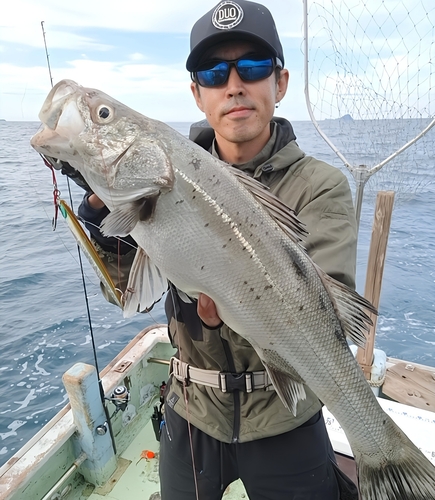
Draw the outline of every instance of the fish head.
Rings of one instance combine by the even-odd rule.
[[[94,192],[110,206],[152,195],[171,189],[174,181],[174,174],[163,144],[159,137],[159,122],[150,119],[121,103],[99,90],[83,87],[71,80],[62,80],[54,86],[48,95],[39,114],[42,125],[41,129],[31,138],[31,145],[36,151],[45,156],[67,162],[81,173]]]

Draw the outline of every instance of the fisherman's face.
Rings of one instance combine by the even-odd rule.
[[[275,73],[262,80],[251,82],[243,81],[239,76],[234,66],[232,65],[227,83],[214,87],[201,87],[194,83],[190,85],[199,109],[204,112],[209,123],[215,131],[220,154],[228,144],[248,145],[251,158],[243,158],[246,162],[260,152],[270,137],[270,122],[273,116],[276,103],[284,97],[288,83],[288,71],[284,69],[281,73],[281,78],[277,81]],[[246,42],[220,44],[207,55],[207,59],[235,60],[245,55],[252,55],[256,50],[256,46]],[[222,159],[229,161],[225,156],[221,154]]]

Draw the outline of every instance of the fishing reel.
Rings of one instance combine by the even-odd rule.
[[[116,387],[108,399],[107,396],[105,399],[112,402],[116,408],[114,413],[112,417],[120,411],[125,411],[129,402],[131,398],[130,392],[128,390],[125,386],[121,385],[121,386]]]
[[[105,397],[104,399],[113,403],[115,407],[114,413],[110,416],[109,420],[100,425],[96,427],[96,433],[101,436],[106,434],[110,427],[110,420],[120,411],[125,411],[131,398],[130,392],[128,390],[125,386],[117,386],[109,397]]]

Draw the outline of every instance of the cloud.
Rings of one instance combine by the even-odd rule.
[[[200,12],[197,0],[185,0],[181,2],[177,0],[166,0],[162,2],[145,2],[141,0],[125,0],[121,3],[117,0],[76,0],[72,2],[59,2],[55,0],[41,0],[37,2],[30,0],[20,0],[8,3],[8,16],[3,16],[1,23],[2,27],[20,26],[30,26],[45,20],[46,25],[57,26],[67,26],[80,28],[95,27],[110,29],[133,31],[164,32],[188,32],[200,13],[205,13],[207,8],[212,8],[216,2],[208,0],[202,0]]]
[[[199,4],[197,0],[167,0],[153,3],[136,0],[125,0],[121,3],[113,0],[78,0],[60,3],[56,0],[17,0],[10,3],[8,15],[1,18],[0,41],[2,60],[0,66],[0,117],[9,120],[35,120],[44,99],[50,88],[50,84],[41,26],[41,20],[45,30],[53,83],[68,77],[83,85],[100,89],[143,113],[175,121],[200,119],[202,115],[196,108],[189,90],[190,78],[184,67],[189,48],[189,33],[192,26],[201,15],[216,5],[217,0],[204,0]],[[293,65],[301,70],[292,79],[292,94],[298,94],[297,102],[290,103],[292,110],[301,106],[302,86],[299,75],[302,71],[302,60],[300,51],[302,10],[299,0],[292,0],[288,3],[281,0],[264,0],[275,17],[278,29],[282,34],[283,45],[287,44],[286,55],[288,66]]]
[[[146,59],[146,56],[145,58],[144,54],[136,52],[136,53],[131,54],[127,57],[132,61],[140,61]]]
[[[99,42],[99,41],[90,37],[70,32],[66,29],[62,30],[54,29],[50,31],[49,39],[50,43],[50,50],[56,49],[109,51],[114,45]],[[33,26],[24,32],[13,27],[6,27],[1,30],[1,38],[3,42],[31,47],[41,48],[44,47],[41,27]]]
[[[40,36],[34,37],[41,30],[40,22],[44,21],[46,27],[50,27],[55,29],[61,27],[83,29],[96,27],[113,30],[120,30],[130,32],[189,33],[192,26],[200,16],[216,5],[217,0],[204,0],[200,3],[196,0],[164,0],[164,2],[149,2],[141,0],[125,0],[121,2],[117,0],[76,0],[72,2],[58,2],[58,0],[41,0],[37,2],[30,0],[17,0],[8,4],[8,15],[2,16],[0,38],[3,39],[3,32],[5,28],[12,28],[18,32],[24,43],[33,45]],[[295,23],[293,19],[301,19],[302,8],[298,0],[287,2],[280,0],[270,0],[265,2],[274,15],[278,29],[285,36],[293,36],[300,27],[301,22]]]
[[[101,90],[127,105],[142,113],[162,120],[177,121],[190,120],[194,121],[201,118],[201,114],[196,108],[189,89],[190,79],[183,66],[161,66],[153,64],[129,64],[82,59],[69,61],[64,67],[56,69],[56,73],[62,75],[62,79],[71,79],[84,86]],[[45,67],[20,67],[7,64],[0,64],[0,117],[9,120],[37,120],[37,116],[50,87],[49,76]]]

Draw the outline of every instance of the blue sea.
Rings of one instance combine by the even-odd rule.
[[[1,252],[0,287],[0,466],[65,405],[67,399],[62,382],[62,374],[77,361],[93,363],[93,354],[76,244],[60,215],[55,232],[51,223],[54,214],[51,173],[28,142],[39,127],[38,122],[0,122],[0,230]],[[376,341],[376,346],[391,356],[435,367],[435,136],[433,130],[412,148],[375,174],[366,187],[359,237],[357,288],[363,294],[368,251],[374,212],[375,193],[379,189],[394,189],[397,193],[386,259]],[[84,261],[86,288],[100,370],[146,325],[166,321],[160,304],[149,314],[140,314],[129,320],[124,319],[119,309],[107,303],[100,294],[98,281],[89,265]],[[414,134],[413,127],[421,124],[384,120],[369,125],[365,132],[354,133],[355,124],[330,121],[323,124],[332,140],[342,148],[349,160],[355,164],[375,164],[400,146]],[[310,122],[294,122],[299,145],[306,152],[345,170],[336,156],[319,136]],[[69,202],[69,189],[65,177],[58,173],[57,180],[62,198]],[[70,181],[72,204],[76,209],[84,192]],[[189,123],[173,123],[173,127],[187,136]],[[355,189],[353,179],[349,176],[351,187]]]

